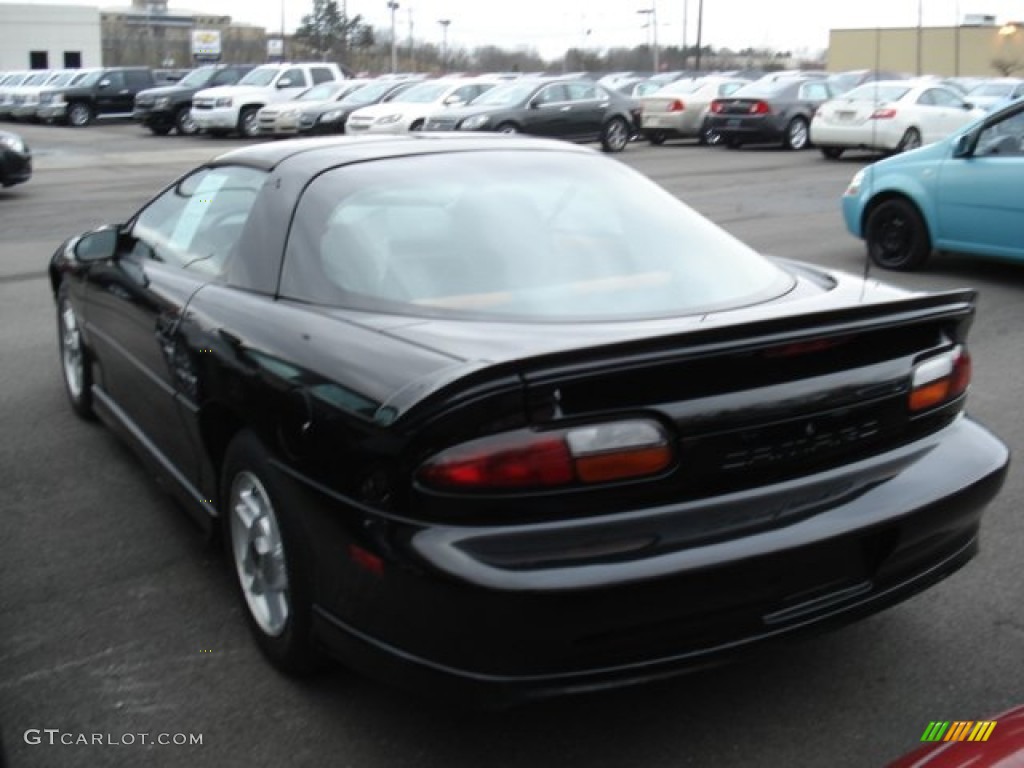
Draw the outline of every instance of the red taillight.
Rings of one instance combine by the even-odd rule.
[[[658,474],[672,463],[673,454],[664,430],[655,422],[643,418],[539,433],[526,430],[479,439],[442,451],[422,465],[417,475],[418,480],[428,486],[443,490],[515,490],[607,482]]]
[[[710,111],[714,113],[720,113],[723,111],[724,107],[723,103],[717,100],[711,101]]]
[[[685,110],[685,104],[683,101],[676,99],[669,106],[667,110],[669,112],[679,112]]]
[[[891,119],[896,116],[897,112],[896,108],[877,108],[871,115],[870,119]]]
[[[972,372],[971,356],[962,348],[958,346],[954,350],[929,359],[917,365],[913,372],[909,404],[910,412],[920,412],[946,403],[962,395],[969,386]]]
[[[749,112],[752,114],[762,115],[771,113],[771,109],[768,103],[761,101],[757,101],[750,107]]]

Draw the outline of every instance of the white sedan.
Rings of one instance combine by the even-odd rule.
[[[693,80],[678,80],[663,87],[654,93],[637,98],[642,107],[641,134],[653,144],[662,144],[667,138],[697,138],[702,143],[715,143],[715,138],[704,130],[704,120],[711,102],[716,99],[728,96],[750,81],[740,79],[710,76]]]
[[[819,107],[810,125],[810,139],[828,159],[836,159],[847,149],[866,149],[903,152],[938,141],[985,114],[983,110],[975,109],[953,90],[929,82],[911,81],[880,81],[864,84]]]
[[[495,86],[499,81],[468,79],[428,80],[410,88],[390,101],[365,107],[352,112],[345,124],[346,134],[381,133],[400,133],[421,130],[429,116],[443,109],[467,104],[481,94]]]

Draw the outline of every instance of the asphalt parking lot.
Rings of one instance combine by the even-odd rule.
[[[43,273],[49,256],[64,238],[94,225],[121,220],[180,172],[243,141],[154,136],[128,123],[77,130],[44,126],[17,126],[36,154],[35,175],[28,184],[0,191],[0,513],[0,725],[12,768],[31,766],[452,766],[880,766],[916,745],[930,720],[982,720],[1024,700],[1024,585],[1020,565],[1024,482],[1014,470],[984,520],[981,554],[961,572],[911,601],[840,631],[770,649],[739,663],[643,687],[552,701],[501,713],[476,712],[395,691],[340,668],[312,682],[296,683],[271,671],[250,640],[223,561],[110,432],[72,416],[59,374],[53,302]],[[674,142],[659,148],[636,142],[619,157],[751,245],[769,253],[862,273],[864,246],[844,232],[837,198],[866,156],[826,162],[818,153],[751,148],[734,151]],[[971,336],[975,370],[969,409],[1017,451],[1024,445],[1024,380],[1020,375],[1024,310],[1024,267],[940,255],[919,275],[871,274],[919,290],[976,286],[980,308]],[[72,734],[135,735],[134,744],[49,745],[44,728]],[[138,734],[201,734],[202,745],[143,745]],[[40,745],[25,742],[29,729],[42,731]]]

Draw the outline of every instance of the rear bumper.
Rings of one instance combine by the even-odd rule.
[[[895,150],[903,136],[902,131],[895,130],[879,119],[876,126],[863,127],[826,124],[820,121],[814,121],[811,125],[810,138],[816,146],[858,149],[856,148]]]
[[[725,140],[736,140],[746,143],[774,143],[781,142],[785,139],[787,121],[772,115],[765,117],[731,117],[718,115],[708,117],[707,126],[715,130]]]
[[[650,553],[650,535],[672,536],[672,525],[703,511],[690,505],[626,513],[615,517],[502,528],[422,527],[365,516],[311,490],[308,519],[319,573],[315,622],[320,642],[352,665],[402,685],[500,705],[551,695],[633,684],[719,663],[739,652],[799,632],[843,624],[901,601],[955,572],[975,554],[981,511],[1001,487],[1010,460],[1005,446],[981,427],[964,418],[924,440],[852,465],[769,488],[760,488],[702,502],[706,514],[816,494],[820,510],[791,524],[746,536]],[[345,557],[353,543],[382,559],[381,572],[370,574]],[[627,552],[628,542],[638,542],[636,552]]]

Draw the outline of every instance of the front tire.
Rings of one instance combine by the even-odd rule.
[[[92,108],[87,104],[83,102],[74,102],[68,106],[67,118],[68,122],[72,127],[84,127],[89,125],[92,121],[94,117]]]
[[[82,419],[90,420],[94,418],[92,398],[92,382],[89,356],[83,340],[78,317],[70,301],[66,284],[62,284],[58,294],[58,305],[57,314],[60,361],[66,390],[72,410]]]
[[[200,129],[199,126],[191,116],[191,112],[190,108],[186,106],[178,110],[175,119],[175,126],[179,135],[188,136],[193,136],[199,133]]]
[[[171,130],[171,126],[163,124],[156,124],[148,126],[152,134],[158,136],[165,136],[169,134]]]
[[[878,204],[870,213],[865,224],[865,240],[869,257],[876,265],[888,269],[905,271],[919,268],[928,260],[932,249],[929,233],[921,215],[915,206],[906,199],[893,198]]]
[[[645,135],[651,145],[659,146],[664,144],[667,137],[664,131],[655,131]]]
[[[613,153],[621,152],[625,149],[629,142],[631,133],[626,121],[620,117],[614,117],[604,125],[601,132],[600,140],[603,151]]]
[[[496,132],[503,134],[516,134],[520,132],[518,126],[513,123],[507,122],[496,127]]]
[[[242,431],[232,440],[225,457],[221,484],[224,539],[245,613],[256,643],[271,664],[287,675],[303,676],[322,666],[323,658],[312,637],[312,557],[307,538],[296,516],[300,505],[284,479],[272,466],[269,452],[252,432]]]
[[[425,121],[421,120],[418,120],[411,124],[409,130],[413,132],[417,132],[422,131],[424,127]]]
[[[826,159],[835,160],[839,159],[845,150],[840,147],[821,147],[821,153]]]
[[[242,109],[240,113],[237,127],[239,134],[245,138],[256,138],[259,134],[259,127],[257,117],[259,107],[250,106]]]
[[[784,142],[784,147],[790,150],[797,151],[805,149],[810,145],[809,136],[809,130],[807,121],[801,117],[794,117],[787,126]]]

